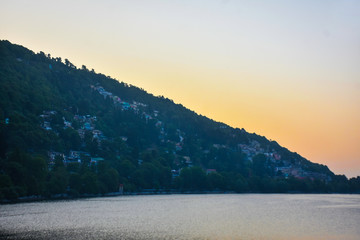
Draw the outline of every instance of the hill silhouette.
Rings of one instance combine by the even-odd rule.
[[[0,44],[0,117],[1,122],[0,135],[0,198],[11,200],[26,196],[72,196],[104,194],[118,191],[121,185],[125,192],[158,191],[215,191],[258,192],[350,192],[359,191],[359,177],[348,180],[345,176],[332,173],[326,166],[311,162],[299,155],[262,136],[212,120],[168,99],[161,96],[154,96],[142,89],[116,80],[83,66],[77,69],[68,59],[54,58],[42,52],[36,54],[30,50],[3,40]]]

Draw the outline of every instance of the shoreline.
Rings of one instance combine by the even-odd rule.
[[[123,193],[119,192],[115,192],[103,194],[84,194],[77,196],[73,196],[66,194],[60,194],[54,195],[50,197],[40,196],[32,196],[22,197],[15,200],[1,200],[0,204],[8,204],[27,203],[47,201],[69,200],[73,200],[89,198],[102,198],[120,196],[134,196],[157,195],[168,195],[177,194],[182,195],[201,194],[205,194],[203,195],[210,194],[262,194],[266,195],[273,194],[346,194],[353,195],[360,194],[360,192],[350,193],[326,192],[328,193],[322,192],[306,192],[294,191],[282,193],[258,192],[246,192],[224,191],[220,191],[216,190],[212,191],[186,191],[164,190],[160,190],[154,191],[153,190],[149,191],[125,192]]]
[[[184,194],[238,194],[233,191],[186,191],[164,190],[159,190],[155,191],[151,190],[147,191],[127,192],[122,193],[120,192],[115,192],[103,194],[83,194],[76,196],[72,196],[68,194],[59,194],[48,197],[42,196],[31,196],[21,197],[17,199],[13,200],[9,200],[5,199],[0,201],[0,204],[11,204],[31,202],[51,201],[64,200],[72,200],[88,198],[106,197],[123,196],[130,196],[153,195],[161,195]]]

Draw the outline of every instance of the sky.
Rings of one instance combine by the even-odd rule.
[[[259,1],[247,0],[242,1],[220,0],[133,0],[75,1],[31,0],[0,0],[0,38],[26,47],[36,52],[42,51],[56,57],[67,58],[78,67],[82,65],[116,79],[139,87],[155,95],[162,95],[198,113],[213,119],[266,137],[314,162],[324,164],[337,174],[344,174],[348,177],[360,176],[360,0],[304,0],[300,1],[276,0]]]

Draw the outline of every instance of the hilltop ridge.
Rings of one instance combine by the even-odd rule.
[[[359,178],[348,181],[345,176],[334,175],[325,165],[313,163],[299,155],[262,136],[212,120],[161,96],[156,97],[142,89],[116,80],[83,66],[77,69],[68,59],[54,58],[42,52],[37,54],[21,46],[12,44],[7,41],[0,41],[0,113],[1,127],[0,138],[2,142],[0,152],[0,198],[9,199],[32,195],[53,196],[65,194],[75,196],[86,194],[102,194],[119,191],[119,184],[125,192],[136,191],[174,189],[179,191],[212,190],[246,192],[287,192],[292,191],[311,192],[356,191]]]

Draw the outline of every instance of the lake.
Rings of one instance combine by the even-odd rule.
[[[318,239],[339,239],[344,240],[351,239],[360,239],[360,195],[323,194],[319,195],[291,194],[202,194],[197,195],[162,195],[140,196],[125,196],[71,200],[0,205],[0,239],[200,239],[239,239],[243,240],[252,239]]]

